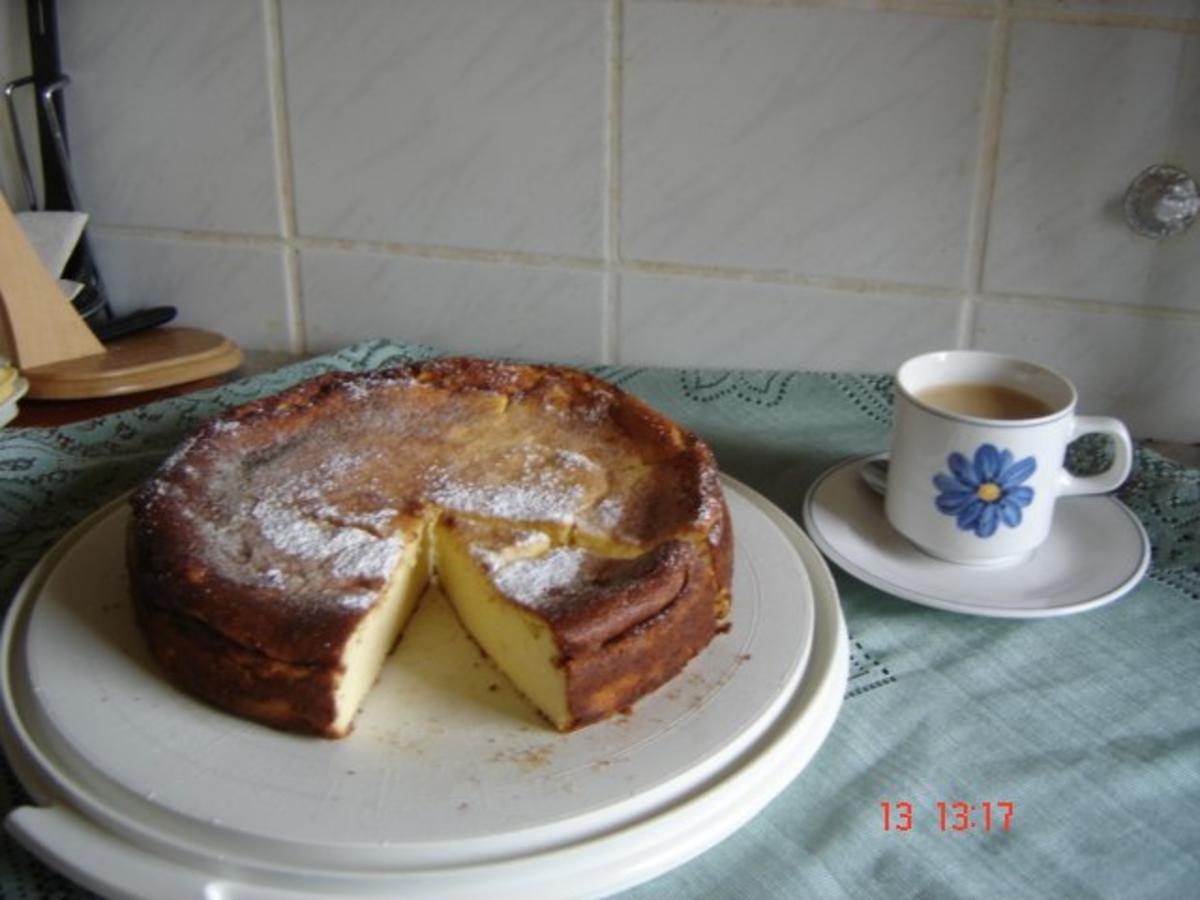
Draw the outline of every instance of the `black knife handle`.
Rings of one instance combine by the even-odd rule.
[[[62,79],[56,0],[27,0],[27,16],[34,84],[39,98],[46,87]],[[38,109],[38,132],[43,174],[43,208],[49,210],[73,210],[68,188],[68,176],[59,157],[55,136],[43,112]],[[52,99],[62,131],[63,147],[67,146],[67,138],[62,93],[58,91]]]
[[[92,325],[93,331],[101,341],[106,343],[122,337],[167,323],[176,317],[176,308],[169,306],[144,308],[126,315],[113,318],[105,322]]]

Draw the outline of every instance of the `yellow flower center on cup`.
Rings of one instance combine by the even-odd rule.
[[[979,485],[976,492],[976,496],[981,500],[990,503],[996,502],[1002,495],[1002,490],[1000,486],[994,483],[986,482]]]

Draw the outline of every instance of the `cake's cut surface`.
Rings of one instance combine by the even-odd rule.
[[[563,729],[602,717],[613,709],[626,706],[673,675],[649,657],[620,673],[620,679],[585,679],[582,675],[599,667],[614,668],[623,636],[634,634],[638,625],[655,622],[663,611],[677,602],[686,608],[688,593],[703,576],[690,570],[703,553],[686,541],[671,540],[635,557],[607,557],[577,546],[555,545],[544,533],[447,516],[438,524],[436,542],[439,579],[468,632],[511,681],[555,726]],[[687,617],[695,633],[685,641],[689,656],[710,641],[715,623],[712,591],[701,591]],[[658,636],[665,641],[666,624]]]
[[[232,411],[205,425],[134,496],[129,552],[135,610],[153,653],[177,682],[219,706],[278,727],[330,736],[342,736],[432,575],[440,580],[469,633],[518,688],[561,730],[588,723],[625,707],[675,674],[720,628],[728,609],[733,543],[715,464],[705,444],[628,394],[576,370],[453,359],[364,374],[335,373]]]

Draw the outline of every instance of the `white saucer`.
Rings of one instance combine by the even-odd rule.
[[[821,475],[806,494],[802,516],[809,535],[827,557],[851,575],[890,594],[936,609],[1000,618],[1043,618],[1077,613],[1112,602],[1132,589],[1146,572],[1150,558],[1149,540],[1140,522],[1119,500],[1109,496],[1072,497],[1059,501],[1052,535],[1031,557],[1017,565],[1003,568],[972,567],[937,560],[923,553],[893,529],[884,516],[882,497],[863,482],[858,471],[867,457],[858,457],[841,462]]]

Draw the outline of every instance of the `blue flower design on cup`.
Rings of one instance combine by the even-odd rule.
[[[939,493],[935,500],[938,511],[956,518],[957,527],[965,531],[973,531],[980,539],[994,535],[1001,523],[1011,528],[1018,526],[1022,519],[1022,508],[1029,506],[1034,497],[1034,489],[1023,484],[1036,470],[1036,459],[1030,456],[1015,462],[1012,453],[985,442],[975,452],[972,460],[957,452],[951,453],[946,460],[951,474],[939,473],[932,480]]]

